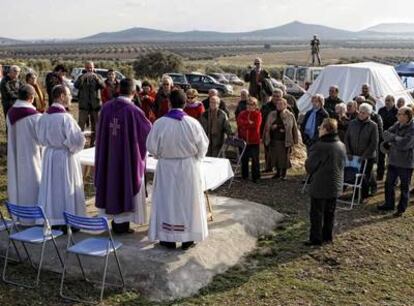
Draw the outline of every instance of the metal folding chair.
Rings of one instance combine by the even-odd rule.
[[[352,194],[351,201],[341,199],[337,199],[339,203],[348,204],[350,205],[348,209],[351,210],[355,205],[359,205],[361,200],[362,183],[365,175],[366,170],[367,162],[358,156],[352,156],[351,160],[347,158],[344,170],[344,179],[343,186],[352,188]]]
[[[241,160],[245,152],[247,145],[245,141],[237,137],[233,136],[228,136],[218,154],[218,157],[225,158],[229,159],[234,173],[234,175],[231,179],[228,188],[230,188],[233,182],[235,176],[239,174],[241,164]]]
[[[6,202],[6,206],[13,221],[8,240],[8,244],[6,252],[5,261],[2,276],[4,282],[28,288],[36,288],[39,283],[41,270],[43,264],[45,247],[47,242],[51,240],[53,244],[61,264],[63,267],[63,262],[58,249],[55,239],[63,234],[63,232],[59,230],[52,230],[42,208],[38,206],[20,206]],[[36,269],[31,257],[27,249],[26,244],[41,245],[41,251],[39,263],[37,269],[37,276],[34,284],[20,283],[6,279],[7,263],[8,265],[10,245],[15,242],[19,242],[22,243],[26,255],[32,267]],[[29,220],[43,220],[43,226],[34,226],[23,228],[19,227],[20,219]]]
[[[8,236],[10,235],[10,230],[12,226],[13,221],[9,219],[6,219],[0,209],[0,232],[5,231],[6,231]],[[16,254],[18,258],[17,260],[15,259],[11,259],[14,261],[22,261],[21,258],[20,254],[14,241],[12,241],[13,246],[15,250]],[[0,257],[5,258],[5,256],[4,255],[0,255]]]
[[[74,215],[64,211],[64,217],[67,225],[68,233],[68,239],[60,287],[60,296],[65,299],[77,302],[86,303],[99,303],[102,301],[105,287],[106,284],[116,287],[124,288],[125,284],[118,256],[117,251],[122,245],[121,243],[113,240],[108,221],[105,217],[86,217]],[[86,282],[93,283],[98,283],[87,279],[80,257],[80,255],[104,258],[104,265],[102,281],[100,282],[101,286],[100,298],[99,301],[94,301],[84,300],[64,295],[63,290],[66,272],[68,263],[69,254],[75,254],[84,279]],[[107,272],[109,255],[113,253],[114,255],[121,280],[121,284],[112,284],[106,283],[106,276]],[[107,233],[107,237],[93,237],[82,240],[78,242],[74,241],[71,227],[92,232]]]

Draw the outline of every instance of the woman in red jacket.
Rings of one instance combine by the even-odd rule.
[[[185,105],[184,112],[186,113],[190,116],[198,120],[199,120],[201,116],[205,111],[205,109],[202,102],[196,100],[198,96],[198,93],[196,89],[188,89],[186,92],[187,100],[186,107]]]
[[[242,157],[241,165],[242,171],[242,178],[247,179],[249,175],[249,168],[248,170],[249,159],[252,159],[252,180],[255,184],[260,177],[260,162],[259,158],[260,146],[260,128],[262,120],[262,115],[258,108],[258,102],[256,98],[250,97],[247,104],[247,109],[243,111],[238,115],[237,120],[238,129],[240,138],[246,141],[247,145],[246,149]]]
[[[139,96],[141,103],[141,107],[144,112],[147,119],[153,124],[156,119],[155,108],[154,104],[156,95],[156,93],[153,89],[152,85],[147,81],[146,80],[142,82],[142,90],[139,94]]]

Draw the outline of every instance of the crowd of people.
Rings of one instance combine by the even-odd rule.
[[[185,249],[207,236],[204,202],[199,177],[199,160],[206,156],[217,157],[227,137],[238,137],[247,143],[241,162],[241,177],[258,183],[262,173],[271,173],[274,180],[286,181],[292,164],[291,153],[295,146],[302,141],[308,153],[306,169],[310,178],[311,214],[311,233],[309,243],[317,245],[331,241],[336,199],[341,195],[345,160],[357,156],[366,170],[362,184],[362,204],[377,192],[377,181],[383,180],[386,174],[384,205],[377,206],[379,210],[395,210],[396,179],[400,181],[401,196],[395,216],[401,216],[407,208],[411,176],[414,165],[414,134],[413,111],[400,99],[396,102],[392,95],[385,97],[385,106],[376,112],[377,100],[371,95],[369,84],[361,84],[361,94],[346,103],[340,99],[340,87],[330,86],[328,98],[318,93],[312,97],[310,110],[300,116],[295,97],[286,93],[286,87],[275,88],[268,96],[265,81],[269,74],[262,66],[261,59],[254,59],[255,67],[246,75],[250,89],[242,89],[234,115],[237,126],[234,130],[230,124],[228,107],[215,89],[209,90],[207,99],[200,101],[198,91],[190,88],[185,92],[174,87],[172,79],[167,75],[162,77],[160,88],[156,91],[147,80],[138,91],[132,79],[116,80],[114,70],[109,70],[105,82],[94,70],[93,62],[86,62],[84,72],[73,85],[78,89],[79,111],[78,123],[68,112],[72,95],[64,82],[65,66],[59,65],[45,77],[49,108],[35,74],[29,73],[24,84],[19,79],[19,67],[13,66],[0,84],[4,114],[7,118],[8,140],[8,193],[10,202],[26,205],[37,203],[45,207],[53,225],[61,226],[63,209],[84,215],[85,207],[81,167],[76,153],[82,150],[85,144],[84,130],[88,122],[92,133],[90,144],[96,147],[95,174],[96,204],[101,213],[112,217],[113,231],[120,233],[130,232],[130,222],[141,224],[146,222],[144,169],[147,148],[159,161],[154,183],[153,206],[150,227],[150,238],[160,240],[165,247],[175,247],[177,242],[182,242]],[[260,159],[261,144],[264,149],[264,168],[261,172]],[[179,214],[171,208],[178,203],[185,214]],[[182,177],[183,186],[173,183],[177,177]],[[190,169],[185,173],[181,173],[184,168]],[[31,175],[24,175],[29,168]]]

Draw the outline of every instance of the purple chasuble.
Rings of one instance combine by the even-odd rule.
[[[11,107],[7,114],[10,122],[13,126],[19,120],[31,115],[38,114],[38,113],[35,109],[26,107]]]
[[[170,118],[181,121],[186,114],[183,110],[179,109],[173,109],[163,116]]]
[[[66,113],[66,111],[63,106],[62,108],[54,106],[50,106],[47,111],[48,114],[62,113]]]
[[[105,209],[106,214],[116,215],[126,212],[133,212],[135,209],[133,198],[139,193],[142,183],[142,178],[145,172],[146,144],[147,137],[151,128],[151,123],[145,116],[144,112],[132,103],[124,98],[119,97],[104,104],[100,114],[100,118],[97,128],[97,132],[95,154],[95,169],[96,207]]]

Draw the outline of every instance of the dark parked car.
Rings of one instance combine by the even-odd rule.
[[[180,73],[167,73],[166,75],[170,76],[172,78],[174,85],[175,86],[179,87],[185,91],[190,88],[191,88],[191,86],[187,80],[186,76],[184,74]]]
[[[233,93],[233,87],[230,85],[226,84],[222,84],[218,82],[212,77],[208,75],[199,73],[189,73],[187,74],[186,75],[187,79],[190,84],[192,88],[196,89],[199,92],[207,92],[211,89],[215,89],[222,95],[232,95]]]
[[[212,77],[217,81],[220,83],[225,84],[229,84],[229,82],[228,77],[227,79],[223,73],[208,73],[208,75]]]

